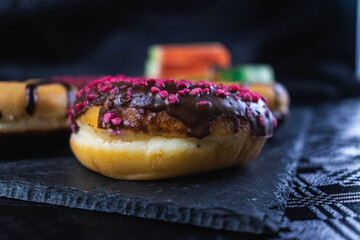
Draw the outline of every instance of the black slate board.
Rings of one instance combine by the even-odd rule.
[[[199,226],[236,231],[256,233],[269,233],[278,231],[288,195],[290,180],[293,175],[302,146],[310,114],[306,109],[294,109],[288,121],[265,146],[262,152],[254,161],[239,167],[186,177],[166,180],[145,182],[125,181],[118,181],[107,178],[86,169],[79,164],[73,156],[53,157],[34,159],[9,160],[3,159],[0,163],[0,196],[29,201],[39,202],[76,208],[118,213],[173,222],[187,223]]]

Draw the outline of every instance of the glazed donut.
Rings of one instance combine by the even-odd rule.
[[[176,81],[172,79],[162,80],[156,79],[130,78],[123,76],[108,76],[92,82],[80,90],[75,101],[68,111],[71,128],[73,132],[70,139],[70,146],[77,159],[86,167],[94,171],[115,179],[134,180],[148,180],[182,176],[207,171],[238,165],[249,161],[257,156],[266,140],[272,136],[273,129],[277,123],[271,112],[267,107],[263,97],[237,85],[228,86],[202,81],[195,83],[185,80]]]
[[[0,96],[0,134],[21,133],[35,131],[48,131],[68,128],[68,124],[66,120],[66,111],[67,109],[75,98],[75,93],[76,89],[71,85],[65,84],[45,82],[38,80],[31,80],[24,82],[18,82],[12,81],[4,82],[0,82],[0,89],[2,89]]]

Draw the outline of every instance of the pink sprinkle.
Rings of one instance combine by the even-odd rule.
[[[81,89],[77,92],[76,97],[78,97],[84,93],[84,89]]]
[[[118,125],[122,122],[121,121],[120,117],[114,117],[116,118],[112,118],[111,121],[113,125]]]
[[[252,98],[250,92],[246,92],[244,93],[240,93],[241,97],[246,101],[252,101]]]
[[[229,86],[229,89],[234,92],[236,92],[240,90],[241,89],[239,85],[234,84],[234,85]]]
[[[132,96],[133,96],[130,91],[127,91],[127,95],[131,97]]]
[[[252,117],[252,112],[250,108],[246,108],[246,114],[249,119],[253,118]]]
[[[164,90],[162,91],[161,91],[158,93],[161,98],[166,98],[168,94],[168,92]]]
[[[195,88],[190,91],[190,95],[198,95],[200,92],[198,88]]]
[[[258,102],[259,98],[259,96],[257,92],[253,92],[252,94],[251,92],[251,95],[253,102]]]
[[[85,92],[88,93],[91,91],[91,84],[88,84],[85,88]]]
[[[150,88],[150,92],[154,94],[155,93],[157,93],[161,90],[157,87],[153,86]]]
[[[143,81],[142,81],[138,84],[141,86],[147,86],[147,82]]]
[[[105,92],[112,88],[111,85],[106,85],[100,88],[101,93],[102,92]]]
[[[131,84],[135,86],[140,85],[139,81],[135,81]]]
[[[110,94],[114,94],[118,92],[118,88],[113,88],[110,92]]]
[[[263,117],[262,114],[258,114],[257,118],[260,125],[261,126],[265,126],[265,122]]]
[[[238,96],[234,96],[235,101],[236,100],[239,100],[239,97]]]
[[[83,101],[75,105],[76,110],[79,111],[85,106],[86,106],[86,101]]]
[[[103,82],[103,80],[101,79],[94,81],[93,84],[96,85]]]
[[[165,87],[165,84],[161,81],[156,81],[155,85],[158,87]]]
[[[205,94],[209,92],[209,87],[208,89],[207,87],[203,89],[203,93],[205,93]]]
[[[200,101],[196,104],[199,105],[208,105],[211,103],[208,101]]]
[[[155,83],[157,81],[154,79],[147,79],[147,81],[146,79],[147,83]]]
[[[173,104],[177,103],[178,99],[179,98],[175,95],[177,94],[169,94],[168,99],[169,104]]]
[[[72,113],[72,107],[70,106],[67,111],[67,115],[71,115]]]
[[[273,127],[276,128],[277,128],[278,124],[277,120],[274,116],[273,119]]]
[[[201,80],[196,83],[196,84],[200,86],[205,86],[206,82],[202,80]]]
[[[187,82],[183,81],[179,81],[178,83],[177,81],[177,87],[187,87],[189,84]]]
[[[181,96],[185,94],[184,91],[180,90],[176,93]]]
[[[109,123],[115,116],[115,114],[113,113],[105,113],[103,117],[103,121],[106,123]]]
[[[130,87],[126,89],[129,91],[132,90],[132,87]]]
[[[71,126],[72,124],[72,118],[70,114],[67,119],[68,122]]]
[[[190,90],[186,88],[182,90],[184,93],[189,93],[190,91]]]
[[[89,93],[86,97],[86,98],[88,101],[92,101],[96,96],[96,93],[94,92]]]
[[[120,89],[126,88],[126,85],[122,85],[121,87],[120,85]]]
[[[225,91],[222,89],[217,89],[216,92],[217,95],[224,95]]]

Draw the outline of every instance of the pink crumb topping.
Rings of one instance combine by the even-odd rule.
[[[262,115],[263,114],[258,114],[257,118],[260,125],[261,126],[265,126],[265,121]]]
[[[179,81],[178,83],[177,81],[177,87],[187,87],[189,84],[187,82],[183,81]]]
[[[220,95],[224,95],[225,91],[222,89],[217,89],[216,92],[216,94],[222,96]]]
[[[205,94],[209,92],[209,87],[208,89],[207,87],[203,89],[203,93],[205,93]]]
[[[252,92],[251,95],[253,102],[258,102],[259,98],[259,94],[256,92]]]
[[[190,90],[186,88],[182,90],[184,93],[189,93],[190,91]]]
[[[68,122],[71,126],[72,124],[72,118],[70,114],[67,119]]]
[[[86,106],[86,101],[83,101],[75,105],[76,110],[79,111],[85,106]]]
[[[105,113],[103,117],[103,121],[106,123],[109,123],[114,117],[115,119],[115,114],[113,113]]]
[[[92,92],[86,95],[86,99],[89,101],[91,101],[96,97],[96,93],[94,92]]]
[[[175,95],[177,94],[169,94],[168,99],[169,104],[173,104],[177,103],[178,99],[179,98]]]
[[[190,91],[190,95],[198,95],[200,92],[198,88],[195,88]]]
[[[157,93],[161,90],[157,87],[153,86],[150,88],[150,92],[154,94],[155,93]]]
[[[112,88],[112,86],[110,85],[106,85],[100,88],[101,93],[102,92],[105,92]]]
[[[242,88],[238,85],[234,84],[230,86],[229,85],[229,90],[230,90],[234,92],[236,92],[240,90]]]
[[[77,92],[76,97],[77,97],[81,96],[84,92],[84,89],[81,89]]]
[[[176,93],[181,96],[185,94],[183,90],[180,90]]]
[[[112,118],[111,121],[113,125],[118,125],[122,122],[121,121],[120,117],[114,117],[116,118]]]
[[[165,87],[165,84],[161,81],[157,80],[159,81],[156,81],[155,85],[158,87]]]
[[[168,94],[169,93],[165,90],[161,91],[158,93],[161,98],[166,98]]]
[[[114,88],[109,92],[112,94],[114,94],[118,92],[118,88]]]
[[[155,83],[157,81],[154,79],[147,79],[146,82],[149,83]]]
[[[140,84],[138,85],[143,86],[147,86],[147,82],[143,81],[142,81],[138,83]]]

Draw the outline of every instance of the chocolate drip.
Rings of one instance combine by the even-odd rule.
[[[208,93],[192,94],[187,93],[185,94],[177,95],[178,100],[173,104],[169,103],[168,97],[163,98],[157,93],[152,93],[150,89],[157,85],[154,83],[149,83],[144,86],[137,85],[130,82],[112,82],[109,90],[100,88],[93,85],[76,99],[73,108],[73,112],[70,117],[72,123],[76,125],[75,121],[77,117],[84,113],[90,107],[94,105],[101,106],[98,119],[98,128],[112,128],[120,131],[120,126],[114,126],[110,124],[104,125],[102,119],[105,112],[115,113],[116,116],[125,117],[123,114],[125,108],[135,108],[144,113],[145,115],[150,112],[154,113],[164,111],[171,116],[181,121],[188,129],[187,135],[201,139],[210,133],[212,124],[219,118],[231,119],[234,123],[233,132],[239,131],[240,118],[249,120],[253,128],[253,134],[256,136],[271,136],[273,129],[273,117],[266,105],[260,98],[257,102],[245,101],[241,99],[236,91],[229,91],[227,95],[220,95],[216,93],[217,87],[211,86]],[[166,82],[164,86],[158,87],[162,91],[167,91],[168,94],[176,94],[180,89],[188,88],[190,91],[195,88],[203,88],[205,87],[193,84],[187,87],[178,87],[176,83],[170,82]],[[121,129],[134,129],[124,118],[121,124]],[[88,101],[87,95],[96,92],[96,97]],[[199,104],[199,102],[204,102],[207,104]],[[141,127],[136,128],[141,131]]]
[[[26,85],[26,102],[27,100],[26,107],[26,111],[30,116],[34,113],[36,105],[38,99],[37,92],[37,86],[42,85],[50,84],[54,83],[47,79],[45,79],[41,81],[36,83],[31,83]],[[70,105],[74,102],[75,98],[75,94],[70,84],[64,83],[58,83],[60,84],[66,89],[67,95],[67,104],[66,109],[68,109]]]
[[[32,115],[34,113],[36,105],[38,99],[37,94],[37,89],[36,89],[38,84],[29,84],[27,85],[26,86],[26,102],[27,100],[26,107],[26,112],[30,115]]]

